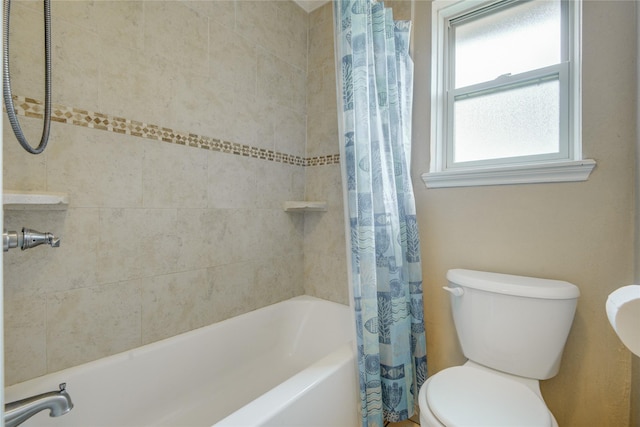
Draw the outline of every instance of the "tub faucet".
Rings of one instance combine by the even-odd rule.
[[[73,404],[69,395],[66,391],[66,383],[59,384],[59,391],[54,391],[41,394],[6,404],[4,417],[5,427],[14,427],[19,425],[42,410],[50,409],[50,417],[57,417],[66,414],[73,408]]]

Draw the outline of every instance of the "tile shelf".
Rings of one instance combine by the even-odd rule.
[[[68,208],[69,200],[67,193],[39,192],[23,191],[3,190],[3,208],[7,210],[64,210]]]
[[[322,212],[327,211],[327,203],[322,201],[285,201],[283,204],[283,209],[288,212]]]

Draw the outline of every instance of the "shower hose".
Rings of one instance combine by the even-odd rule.
[[[3,45],[3,95],[8,117],[15,135],[21,146],[28,152],[34,154],[39,154],[43,152],[48,142],[51,118],[51,36],[50,0],[44,0],[44,24],[45,30],[44,39],[45,61],[45,105],[44,120],[41,139],[39,145],[34,149],[26,139],[17,118],[13,101],[9,65],[9,21],[11,0],[4,0],[3,15],[4,40]]]

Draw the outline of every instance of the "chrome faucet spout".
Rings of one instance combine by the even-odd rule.
[[[62,383],[59,390],[45,393],[30,397],[6,404],[4,417],[5,427],[14,427],[21,424],[39,412],[49,408],[51,417],[57,417],[66,414],[73,408],[73,404],[69,395],[66,391],[66,383]]]

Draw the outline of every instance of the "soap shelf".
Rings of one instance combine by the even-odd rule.
[[[64,193],[42,192],[19,191],[3,190],[3,208],[7,210],[63,210],[67,209],[69,202],[68,195]]]
[[[327,203],[322,201],[285,201],[283,204],[283,209],[288,212],[322,212],[327,211]]]

